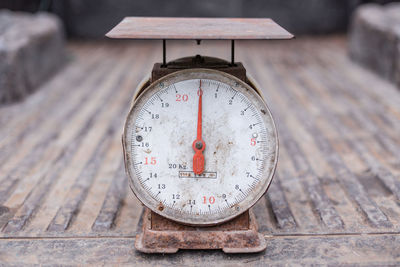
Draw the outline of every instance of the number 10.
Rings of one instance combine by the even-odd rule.
[[[214,204],[215,202],[215,197],[212,196],[208,198],[208,203],[210,204]],[[207,204],[207,197],[205,196],[203,196],[203,204]]]

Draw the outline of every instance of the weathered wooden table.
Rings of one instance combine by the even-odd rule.
[[[281,143],[279,166],[273,184],[265,197],[253,208],[268,244],[267,250],[261,254],[243,255],[226,255],[220,251],[182,251],[174,255],[146,255],[135,251],[133,245],[142,208],[129,189],[124,172],[120,139],[123,121],[136,85],[151,68],[151,63],[161,59],[160,43],[154,42],[141,42],[71,43],[69,47],[73,57],[64,70],[23,103],[0,107],[0,264],[139,264],[152,266],[163,265],[262,265],[266,264],[357,263],[372,265],[400,263],[400,91],[391,85],[349,61],[346,55],[346,40],[342,37],[300,39],[290,42],[274,42],[268,43],[245,41],[237,42],[237,57],[262,86],[277,123]],[[205,41],[202,46],[195,46],[194,41],[175,44],[172,40],[167,48],[170,59],[198,52],[205,55],[220,56],[227,51],[228,43]]]

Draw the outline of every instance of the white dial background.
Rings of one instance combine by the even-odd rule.
[[[180,71],[167,76],[150,86],[139,98],[133,106],[127,119],[124,133],[127,170],[131,180],[131,188],[139,199],[152,210],[170,219],[189,224],[208,225],[219,223],[239,215],[254,204],[268,188],[276,165],[277,155],[277,140],[275,127],[268,109],[265,104],[252,88],[232,76],[217,71],[200,69]],[[205,172],[200,176],[193,174],[192,163],[194,152],[192,144],[196,138],[200,79],[203,92],[202,103],[202,137],[206,145],[204,152],[205,162]]]

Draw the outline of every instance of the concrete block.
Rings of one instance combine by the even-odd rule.
[[[352,59],[375,72],[384,78],[400,85],[400,58],[399,54],[400,50],[400,3],[394,3],[386,5],[368,4],[360,6],[355,12],[349,34],[349,54]]]
[[[0,103],[10,103],[22,99],[27,95],[32,92],[41,84],[59,69],[65,61],[64,37],[62,23],[53,15],[41,13],[35,15],[22,13],[16,13],[4,10],[0,10]]]

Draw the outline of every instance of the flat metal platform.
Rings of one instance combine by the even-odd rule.
[[[160,17],[126,17],[105,36],[112,38],[147,39],[192,39],[203,40],[216,39],[220,40],[258,39],[262,40],[271,39],[289,39],[294,36],[270,19],[254,18],[182,18]]]
[[[132,264],[149,266],[244,265],[251,266],[293,264],[361,264],[372,265],[397,264],[400,260],[400,90],[351,62],[346,56],[346,39],[340,37],[298,39],[290,42],[261,42],[245,41],[237,43],[237,60],[243,63],[249,73],[261,84],[268,103],[275,118],[280,138],[280,155],[277,173],[268,193],[253,209],[267,244],[267,251],[252,255],[227,255],[220,251],[181,251],[174,255],[145,255],[134,250],[135,236],[140,226],[141,206],[130,191],[124,171],[121,144],[122,126],[136,85],[150,70],[154,62],[161,61],[161,46],[159,42],[142,41],[134,42],[70,43],[69,48],[74,58],[63,70],[24,102],[0,108],[0,264],[80,264],[105,265]],[[200,47],[193,42],[170,41],[170,59],[197,54],[229,58],[228,41],[204,41]]]

